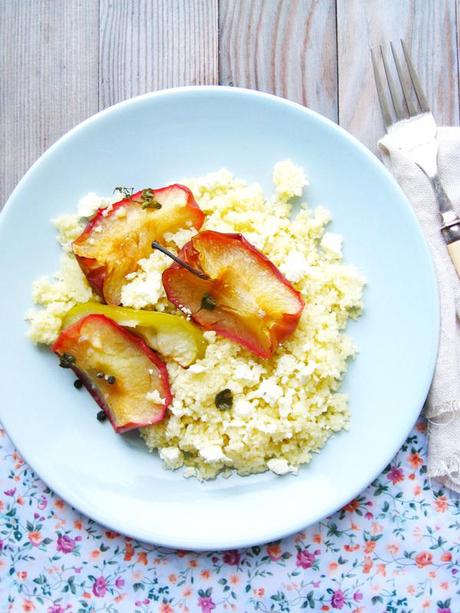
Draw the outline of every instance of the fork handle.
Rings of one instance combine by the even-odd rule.
[[[438,173],[433,176],[429,177],[438,205],[443,224],[441,227],[441,232],[447,245],[447,249],[457,273],[460,279],[460,218],[456,215],[451,202],[440,180]]]
[[[451,243],[447,245],[448,252],[456,270],[459,277],[460,277],[460,240]]]

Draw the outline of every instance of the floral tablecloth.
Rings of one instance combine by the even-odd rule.
[[[36,477],[12,446],[5,432],[0,429],[0,456],[2,460],[0,475],[0,611],[63,613],[111,612],[148,613],[250,611],[296,612],[301,611],[410,612],[460,613],[460,498],[427,480],[424,460],[426,452],[425,422],[420,420],[400,452],[379,478],[359,496],[334,515],[316,525],[282,541],[237,551],[194,553],[149,546],[105,529],[76,512],[56,496]]]

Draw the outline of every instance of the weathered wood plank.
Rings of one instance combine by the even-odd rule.
[[[99,108],[105,107],[132,96],[163,88],[186,85],[214,84],[218,82],[218,15],[217,0],[100,0],[100,85]]]
[[[339,123],[375,152],[377,139],[383,135],[383,125],[373,78],[369,49],[393,41],[399,43],[399,39],[405,39],[433,112],[440,125],[457,125],[459,120],[457,42],[455,0],[367,0],[337,0],[339,96]]]
[[[12,0],[2,0],[0,4],[0,39],[2,46],[0,57],[0,72],[2,79],[0,90],[0,141],[2,148],[0,159],[0,206],[2,206],[14,186],[34,160],[53,142],[74,125],[97,111],[98,99],[98,0],[67,0],[63,3],[52,0],[35,0],[31,2]]]
[[[247,87],[277,94],[308,106],[333,119],[337,119],[337,73],[335,0],[219,0],[219,22],[220,84]]]

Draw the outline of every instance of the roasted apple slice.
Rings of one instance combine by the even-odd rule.
[[[81,268],[94,290],[107,304],[120,305],[121,289],[126,275],[137,270],[139,260],[148,256],[151,252],[150,244],[153,240],[162,241],[165,233],[174,232],[180,228],[190,226],[199,229],[204,221],[204,215],[195,200],[192,193],[187,187],[175,184],[161,189],[145,189],[114,204],[111,209],[100,209],[88,224],[83,232],[73,243],[72,248]]]
[[[181,315],[174,315],[160,312],[140,310],[124,307],[104,305],[96,302],[89,302],[75,305],[66,315],[64,322],[65,328],[88,314],[97,313],[105,315],[122,326],[130,328],[143,338],[150,347],[160,353],[164,357],[172,359],[185,368],[198,359],[203,357],[206,345],[201,330]]]
[[[163,272],[163,282],[168,299],[180,309],[190,314],[193,320],[207,330],[212,330],[242,345],[262,358],[269,358],[276,348],[296,327],[305,304],[300,294],[284,277],[271,261],[254,247],[241,234],[230,234],[213,231],[203,231],[194,236],[181,250],[174,264]]]
[[[126,330],[109,318],[100,314],[92,314],[84,317],[62,331],[52,347],[53,351],[60,357],[62,366],[72,368],[87,389],[109,418],[115,431],[119,433],[158,422],[162,420],[172,399],[166,366],[155,352],[148,347],[143,340]]]

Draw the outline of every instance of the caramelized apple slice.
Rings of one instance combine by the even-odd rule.
[[[242,345],[260,357],[269,358],[276,348],[296,327],[305,303],[300,295],[268,258],[261,253],[240,234],[228,234],[211,231],[203,231],[194,236],[181,250],[178,257],[199,273],[204,273],[210,278],[204,279],[184,268],[181,264],[177,262],[163,272],[163,283],[169,300],[185,312],[190,312],[193,320],[207,330],[213,330],[225,337]]]
[[[129,332],[107,317],[100,314],[90,314],[63,330],[51,348],[61,359],[61,364],[72,368],[87,389],[109,418],[115,431],[119,433],[158,422],[162,420],[172,399],[166,367],[157,354],[147,347],[143,340]]]
[[[204,220],[204,214],[194,199],[193,195],[187,187],[175,184],[161,189],[145,189],[114,204],[111,210],[101,208],[88,224],[83,232],[73,243],[73,251],[81,268],[94,290],[106,303],[114,305],[120,304],[122,286],[126,275],[137,270],[139,260],[150,255],[152,239],[161,242],[166,232],[174,232],[180,228],[194,225],[199,230]]]

